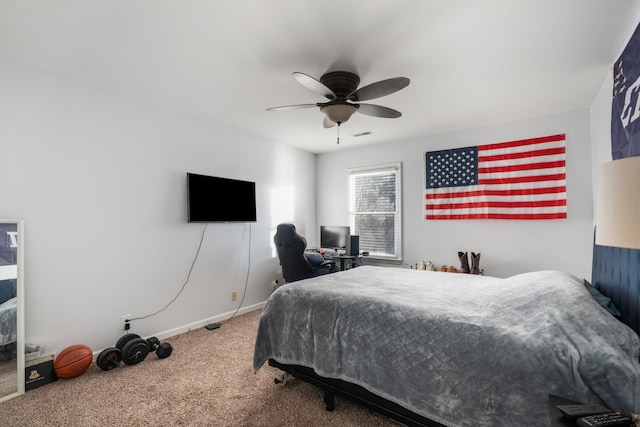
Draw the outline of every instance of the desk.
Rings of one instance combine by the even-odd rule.
[[[343,271],[347,269],[357,267],[357,261],[362,258],[360,255],[356,256],[342,255],[325,255],[325,259],[335,261],[339,261],[340,271]]]

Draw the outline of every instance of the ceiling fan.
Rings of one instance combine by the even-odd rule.
[[[323,125],[327,128],[344,123],[357,111],[370,116],[385,118],[397,118],[401,116],[401,112],[387,107],[359,102],[377,98],[388,95],[400,90],[409,85],[410,80],[405,77],[391,78],[373,83],[358,89],[360,79],[358,75],[345,71],[332,71],[325,74],[318,80],[306,74],[299,72],[292,73],[294,78],[305,87],[327,98],[330,101],[310,104],[300,104],[268,108],[267,111],[276,111],[293,109],[319,107],[321,112],[325,114]]]

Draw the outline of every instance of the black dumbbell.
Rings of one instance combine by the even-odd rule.
[[[155,337],[151,337],[146,340],[151,351],[155,351],[156,355],[161,359],[164,359],[170,356],[174,348],[168,343],[162,343]]]
[[[137,334],[129,333],[119,339],[116,344],[116,348],[120,349],[122,361],[128,365],[134,365],[143,361],[149,353],[149,346],[146,340],[142,338]]]
[[[130,333],[120,338],[117,342],[115,347],[111,347],[107,348],[100,353],[96,362],[101,369],[106,371],[118,367],[122,361],[128,365],[134,365],[143,361],[151,350],[161,359],[169,357],[174,349],[169,343],[161,343],[155,336],[145,340],[136,334]]]
[[[115,347],[108,347],[99,354],[97,358],[96,363],[102,370],[106,371],[110,370],[119,366],[122,360],[121,355],[121,350]]]

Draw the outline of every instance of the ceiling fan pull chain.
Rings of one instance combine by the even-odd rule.
[[[340,123],[338,123],[337,126],[337,144],[341,143],[340,142]]]

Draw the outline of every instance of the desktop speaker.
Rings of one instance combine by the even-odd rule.
[[[359,254],[359,236],[357,235],[350,235],[348,239],[347,240],[346,251],[346,255],[351,256],[358,256]]]

